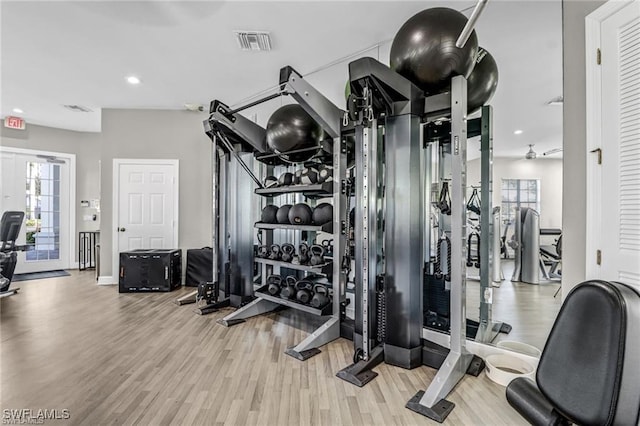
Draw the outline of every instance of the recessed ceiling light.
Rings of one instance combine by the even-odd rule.
[[[13,111],[14,113],[21,114],[25,112],[22,109],[18,108],[14,108]]]
[[[140,84],[141,80],[138,77],[134,76],[129,76],[125,78],[129,84],[135,85]]]
[[[515,135],[519,135],[523,133],[523,131],[521,130],[515,130],[514,133]]]

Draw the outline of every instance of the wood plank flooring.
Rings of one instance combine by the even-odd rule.
[[[20,283],[21,294],[0,300],[1,320],[0,401],[3,409],[69,409],[70,420],[48,421],[44,424],[237,425],[418,425],[438,424],[403,407],[418,390],[424,390],[436,372],[425,366],[409,371],[383,364],[375,369],[380,376],[362,389],[334,377],[336,372],[350,363],[353,349],[350,341],[339,339],[322,348],[322,353],[303,363],[282,353],[286,348],[302,340],[317,324],[316,319],[297,312],[288,311],[260,316],[228,329],[215,323],[230,310],[202,317],[192,313],[192,306],[177,307],[172,300],[191,289],[155,294],[119,294],[115,286],[96,286],[93,273],[73,271],[71,276]],[[449,397],[457,406],[444,424],[452,425],[511,425],[526,424],[506,402],[504,388],[493,383],[483,374],[479,377],[465,377]]]

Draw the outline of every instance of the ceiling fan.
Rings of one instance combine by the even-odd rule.
[[[525,155],[525,159],[529,160],[533,160],[537,158],[537,154],[533,149],[534,144],[529,144],[529,150]],[[545,152],[541,155],[546,156],[547,156],[558,153],[563,151],[563,149],[561,148],[556,148]]]

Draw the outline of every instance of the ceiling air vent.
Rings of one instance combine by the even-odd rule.
[[[91,112],[93,111],[89,108],[79,105],[72,105],[68,104],[70,105],[64,105],[65,108],[71,111],[76,112],[82,112],[84,113]]]
[[[242,50],[251,51],[271,51],[271,42],[270,37],[268,32],[248,31],[234,31],[239,46]]]

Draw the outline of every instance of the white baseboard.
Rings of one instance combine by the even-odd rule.
[[[98,279],[97,285],[114,285],[118,284],[116,280],[115,280],[113,276],[99,276]]]

